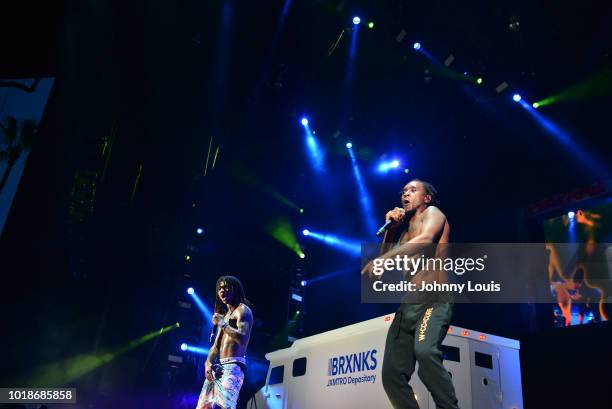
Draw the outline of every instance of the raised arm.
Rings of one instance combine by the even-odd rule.
[[[421,254],[424,250],[441,236],[446,222],[446,217],[437,207],[431,206],[424,211],[423,216],[423,224],[421,233],[417,235],[408,241],[400,245],[395,247],[378,257],[380,259],[394,258],[397,256],[406,256],[410,257]],[[372,278],[373,263],[371,262],[362,269],[361,275],[366,274]]]
[[[235,338],[247,338],[249,337],[253,322],[253,317],[250,308],[243,306],[238,307],[234,316],[236,319],[236,327],[231,326],[228,321],[223,318],[219,319],[219,325],[223,332],[229,336]]]
[[[394,248],[380,256],[379,258],[393,258],[398,255],[411,257],[423,251],[426,247],[434,242],[442,233],[446,222],[446,218],[442,212],[436,207],[429,207],[425,212],[423,216],[423,225],[421,233],[401,245]]]

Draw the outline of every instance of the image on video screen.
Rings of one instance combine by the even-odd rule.
[[[602,205],[569,211],[563,215],[545,220],[543,226],[549,254],[548,277],[553,304],[554,326],[560,327],[607,321],[610,315],[610,305],[604,301],[612,295],[609,283],[611,278],[610,271],[610,260],[612,260],[612,248],[604,244],[611,242],[612,230],[609,225],[612,218],[612,204],[608,202]],[[553,243],[575,243],[576,245],[559,246]]]

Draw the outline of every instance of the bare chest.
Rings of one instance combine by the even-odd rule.
[[[402,244],[406,242],[419,235],[422,231],[423,221],[421,217],[415,217],[410,221],[407,229],[400,235],[399,243]]]

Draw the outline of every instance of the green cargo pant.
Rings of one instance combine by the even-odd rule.
[[[436,303],[432,304],[401,304],[389,329],[387,336],[382,369],[382,380],[385,391],[395,409],[419,409],[414,393],[409,383],[411,377],[415,369],[415,362],[419,363],[418,375],[433,397],[437,409],[458,409],[458,404],[451,379],[449,374],[442,364],[442,354],[440,346],[447,332],[452,314],[452,303]]]

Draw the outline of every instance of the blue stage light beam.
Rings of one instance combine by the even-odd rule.
[[[377,168],[378,172],[383,174],[388,172],[393,169],[397,169],[400,167],[400,163],[401,164],[399,160],[395,159],[395,160],[381,162]]]
[[[319,282],[328,280],[338,276],[352,273],[356,272],[355,271],[354,267],[353,269],[348,269],[322,274],[318,276],[312,278],[308,280],[308,285],[310,286],[314,284]]]
[[[275,52],[280,34],[282,30],[290,8],[292,0],[285,0],[283,8],[279,16],[276,27],[274,35],[272,39],[271,46],[271,56]]]
[[[348,151],[351,159],[353,171],[358,188],[360,202],[368,234],[373,236],[377,231],[372,205],[372,201],[362,176],[353,150],[349,147]]]
[[[568,218],[569,216],[568,224],[567,229],[568,227],[568,242],[571,243],[575,243],[577,242],[576,221],[574,212],[568,212]],[[570,217],[570,213],[574,215]]]
[[[417,52],[422,54],[429,60],[437,66],[439,67],[443,67],[443,65],[441,61],[440,61],[436,58],[419,42],[415,42],[413,45],[413,49]]]
[[[320,173],[324,172],[324,153],[322,149],[319,144],[318,140],[313,134],[310,128],[308,119],[304,117],[301,121],[304,129],[304,135],[306,148],[312,167],[314,171]]]
[[[210,349],[201,347],[194,346],[184,343],[179,347],[184,351],[187,351],[202,355],[208,355]]]
[[[195,292],[192,287],[187,290],[187,291],[193,299],[196,304],[204,316],[206,320],[210,320],[211,316],[213,315],[211,311]]]
[[[582,147],[566,132],[545,116],[522,98],[517,101],[529,114],[532,118],[544,131],[550,135],[567,150],[569,154],[577,158],[582,163],[584,167],[589,169],[592,174],[597,177],[606,179],[610,177],[610,168],[604,164],[600,162],[597,158],[590,154]]]
[[[283,25],[288,13],[292,0],[285,0],[285,2],[280,16],[277,25],[277,34],[280,30],[280,29]]]
[[[333,235],[317,233],[318,232],[309,231],[308,237],[314,238],[340,250],[352,256],[359,257],[361,252],[361,245],[359,241],[347,239],[342,239],[337,237]]]
[[[359,28],[359,24],[355,23],[355,19],[359,19],[356,16],[353,20],[354,24],[352,31],[350,49],[347,67],[346,80],[347,84],[348,83],[352,82],[356,54]]]

